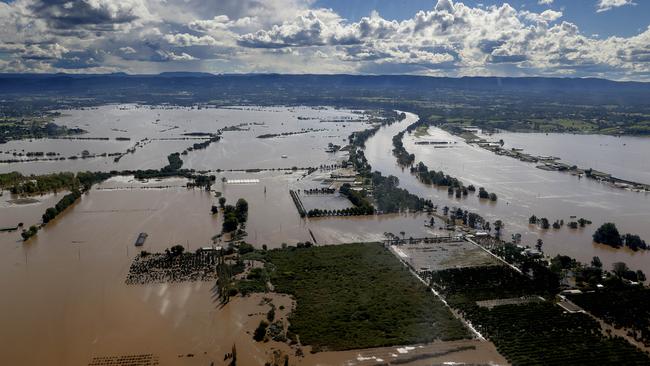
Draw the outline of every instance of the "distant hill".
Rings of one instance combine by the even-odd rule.
[[[185,72],[169,72],[157,75],[93,74],[0,74],[0,97],[12,100],[28,97],[47,99],[56,98],[81,98],[99,103],[134,101],[156,103],[160,102],[179,103],[204,102],[278,104],[329,102],[336,105],[355,98],[358,105],[360,98],[370,103],[373,99],[392,100],[400,103],[406,100],[418,100],[448,102],[467,102],[473,98],[477,98],[484,102],[492,101],[497,102],[499,97],[506,97],[510,103],[536,103],[646,105],[650,104],[650,83],[634,82],[619,82],[602,79],[559,78],[465,77],[457,78],[404,75],[356,75],[224,74]]]

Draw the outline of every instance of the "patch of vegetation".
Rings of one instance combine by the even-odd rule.
[[[292,294],[297,300],[297,308],[290,318],[290,331],[299,334],[301,342],[313,346],[315,350],[341,350],[429,342],[437,339],[448,340],[469,338],[468,331],[435,296],[427,287],[422,284],[391,254],[379,244],[367,243],[332,246],[293,248],[266,251],[266,257],[275,268],[270,277],[277,292]]]
[[[23,230],[21,233],[21,237],[22,237],[24,241],[26,241],[30,238],[37,234],[38,230],[38,227],[34,225],[33,225],[28,228],[30,229]]]
[[[507,305],[497,306],[491,309],[476,307],[466,314],[479,331],[488,336],[495,344],[498,351],[514,365],[647,365],[650,361],[647,355],[620,337],[604,337],[598,322],[584,313],[566,313],[559,307],[549,302],[532,303],[520,305]]]
[[[427,166],[423,162],[419,162],[416,166],[411,169],[411,173],[416,174],[420,181],[426,184],[440,186],[463,187],[462,182],[456,178],[447,175],[442,171],[429,170]]]
[[[370,215],[374,213],[374,208],[363,192],[353,190],[350,184],[346,183],[347,184],[342,185],[340,189],[341,194],[348,198],[355,207],[355,212],[365,215]]]
[[[555,294],[559,284],[557,278],[539,275],[533,280],[515,271],[510,267],[502,265],[491,266],[456,268],[432,272],[426,277],[430,279],[431,285],[446,296],[450,305],[460,308],[478,301],[502,298],[510,298],[534,295],[547,296]]]
[[[160,172],[173,172],[178,171],[182,167],[183,163],[182,159],[180,157],[180,153],[176,152],[169,155],[168,156],[168,165],[162,168]]]
[[[48,208],[42,216],[43,223],[46,224],[57,216],[61,213],[67,208],[73,204],[81,197],[81,192],[75,188],[71,193],[67,194],[57,202],[57,204],[53,207]]]
[[[150,253],[143,251],[132,261],[126,281],[126,284],[169,283],[173,282],[196,281],[205,281],[214,280],[218,276],[217,264],[220,259],[220,255],[214,251],[204,251],[200,249],[193,253],[185,251],[183,245],[174,245],[163,253]]]
[[[14,140],[34,138],[42,138],[75,135],[86,133],[84,130],[77,128],[69,128],[50,122],[52,116],[45,116],[43,117],[32,117],[27,119],[23,118],[19,119],[13,118],[3,118],[0,122],[0,143],[4,143],[10,140]]]
[[[510,267],[493,266],[487,267],[453,269],[432,273],[432,282],[448,297],[449,303],[463,314],[481,334],[488,337],[496,346],[498,351],[513,365],[647,365],[650,361],[648,355],[642,352],[622,338],[603,335],[599,323],[586,314],[578,313],[565,313],[561,308],[550,301],[536,302],[514,305],[501,305],[490,308],[477,306],[477,300],[519,297],[526,295],[535,295],[554,294],[557,283],[535,276],[531,279],[514,271]]]
[[[387,213],[393,213],[408,210],[417,211],[421,211],[426,207],[432,207],[432,202],[419,197],[402,188],[399,188],[399,179],[393,175],[386,177],[382,176],[380,172],[373,172],[371,176],[371,181],[373,185],[373,196],[378,210]]]
[[[605,244],[617,248],[624,245],[635,251],[641,249],[645,250],[647,247],[646,243],[637,235],[630,234],[620,235],[615,223],[605,223],[597,229],[593,235],[593,240],[598,243]]]
[[[232,232],[245,225],[248,215],[248,204],[246,200],[242,198],[238,199],[235,206],[231,205],[225,205],[225,197],[223,203],[223,208],[224,218],[222,226],[222,232]],[[219,201],[221,206],[222,201],[221,198]]]
[[[574,302],[596,316],[608,323],[618,327],[625,327],[631,329],[630,333],[636,340],[644,342],[646,346],[650,346],[650,290],[641,286],[620,286],[622,287],[600,289],[593,292],[578,294],[568,294],[567,296]]]

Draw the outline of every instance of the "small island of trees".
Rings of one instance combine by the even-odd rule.
[[[594,242],[611,246],[617,248],[625,246],[635,251],[640,250],[638,249],[644,250],[648,249],[647,244],[637,235],[630,234],[620,235],[619,231],[614,223],[605,223],[599,227],[593,235]]]

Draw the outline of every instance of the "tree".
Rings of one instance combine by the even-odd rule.
[[[643,250],[647,249],[647,246],[644,240],[643,240],[637,235],[633,235],[628,233],[623,236],[623,240],[625,245],[635,251],[639,249],[643,249]]]
[[[629,269],[625,262],[614,262],[612,266],[613,271],[617,277],[621,278]]]
[[[222,210],[225,206],[226,202],[226,198],[224,197],[220,197],[218,201],[219,201],[219,205],[221,208]]]
[[[540,237],[538,240],[537,238],[536,249],[539,251],[541,251],[543,245],[543,241]]]
[[[494,230],[495,228],[496,233],[495,233],[497,237],[500,236],[502,227],[503,227],[503,222],[500,220],[496,220],[493,224]]]
[[[599,227],[593,235],[593,240],[598,243],[605,244],[616,247],[619,247],[622,243],[621,237],[614,223],[605,223]]]
[[[35,235],[38,231],[38,227],[34,225],[31,225],[28,230],[23,230],[21,233],[21,235],[24,241],[28,240],[30,238]]]
[[[492,201],[497,201],[497,195],[494,193],[490,193],[489,195],[489,199]]]
[[[178,244],[173,246],[170,248],[170,254],[173,256],[177,256],[182,255],[185,249],[182,245]]]
[[[233,214],[235,213],[230,213],[224,217],[224,222],[223,220],[222,228],[223,232],[231,232],[236,230],[239,224],[237,217]]]
[[[490,198],[490,196],[488,192],[482,187],[480,187],[479,190],[478,197],[482,199],[486,199]]]
[[[262,341],[264,339],[268,325],[267,321],[261,320],[258,326],[255,330],[254,332],[253,339],[258,342]]]
[[[536,225],[538,220],[536,216],[536,215],[532,215],[529,219],[529,224],[534,225],[535,223]]]
[[[599,269],[602,268],[602,263],[599,257],[598,256],[594,256],[591,262],[592,267],[599,268]]]
[[[47,223],[56,217],[58,213],[58,211],[55,207],[51,207],[47,209],[46,210],[46,211],[42,216],[43,223]]]
[[[550,226],[548,219],[544,217],[540,219],[540,224],[542,229],[548,229]]]
[[[246,200],[240,197],[236,203],[235,210],[235,212],[237,219],[240,223],[243,223],[247,221],[248,208],[248,204]]]
[[[230,365],[231,366],[236,366],[237,359],[237,355],[236,346],[237,345],[233,344],[231,354],[232,359]]]
[[[213,215],[218,213],[218,206],[214,205],[212,205],[211,208],[211,212]]]

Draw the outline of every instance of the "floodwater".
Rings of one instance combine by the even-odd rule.
[[[221,192],[231,204],[241,197],[249,201],[248,240],[259,247],[264,243],[271,247],[311,240],[310,228],[320,244],[382,239],[384,230],[398,233],[406,228],[405,236],[422,236],[424,215],[389,215],[370,218],[301,219],[287,191],[295,184],[304,184],[303,170],[288,174],[277,172],[256,173],[219,172],[211,191],[185,188],[186,180],[177,178],[140,182],[128,177],[116,177],[97,185],[78,202],[49,224],[28,242],[21,242],[19,232],[0,233],[0,290],[6,295],[0,303],[0,313],[12,315],[0,317],[0,353],[3,358],[2,364],[15,365],[59,364],[64,365],[87,365],[94,357],[153,354],[162,364],[195,365],[222,364],[223,356],[236,342],[243,364],[263,364],[270,358],[270,345],[252,342],[252,331],[268,309],[256,300],[238,298],[221,310],[213,298],[213,282],[158,284],[127,286],[124,282],[132,259],[140,250],[133,246],[139,232],[147,232],[149,236],[141,249],[157,253],[176,244],[181,244],[191,251],[212,244],[211,238],[221,230],[221,217],[210,215],[210,206],[218,203],[214,192]],[[38,223],[44,210],[60,198],[55,195],[36,197],[40,202],[23,205],[11,204],[7,193],[0,209],[4,225],[13,225],[18,218],[27,225]],[[349,352],[344,354],[310,355],[300,362],[306,364],[337,364],[344,359],[355,361],[356,354]],[[475,359],[483,355],[499,357],[490,345],[479,345],[476,351],[464,351],[449,357]],[[224,183],[222,179],[258,179],[260,183],[248,184]],[[387,350],[370,350],[362,354],[378,354]],[[283,345],[273,344],[282,350]]]
[[[351,132],[367,128],[367,115],[360,112],[327,108],[296,107],[200,108],[128,105],[107,105],[101,107],[61,111],[63,115],[53,120],[57,124],[85,129],[88,133],[79,136],[85,138],[109,138],[109,140],[76,140],[42,139],[14,141],[0,146],[0,160],[14,159],[13,152],[55,152],[64,157],[79,155],[85,150],[92,154],[125,152],[139,141],[147,139],[134,153],[127,154],[116,163],[113,157],[98,157],[74,160],[9,163],[0,163],[0,172],[16,171],[39,174],[62,171],[94,171],[158,169],[167,164],[167,156],[174,152],[180,152],[198,142],[205,141],[185,134],[195,132],[215,133],[223,127],[239,126],[237,131],[223,131],[222,139],[209,145],[206,149],[195,150],[182,157],[185,167],[201,170],[309,167],[332,163],[341,157],[342,153],[329,153],[325,151],[329,143],[343,146]],[[307,131],[309,132],[259,140],[258,135]],[[114,140],[121,137],[129,137],[130,141]]]
[[[522,133],[500,132],[489,136],[480,135],[491,141],[503,140],[505,149],[516,148],[522,148],[526,152],[535,155],[552,155],[560,158],[565,162],[571,165],[575,165],[586,169],[590,168],[611,174],[616,177],[650,185],[650,138],[635,136],[619,136],[568,134]]]
[[[62,154],[112,152],[112,147],[127,148],[142,138],[173,138],[187,132],[215,132],[218,128],[246,123],[251,130],[224,132],[222,140],[182,157],[186,167],[208,170],[217,177],[211,191],[185,188],[186,180],[177,178],[137,181],[130,177],[115,177],[97,185],[78,202],[24,244],[18,232],[0,233],[0,290],[5,295],[0,303],[0,323],[0,353],[3,365],[42,364],[88,365],[94,357],[152,354],[163,364],[196,365],[223,365],[223,356],[236,342],[243,364],[263,364],[269,359],[269,345],[252,342],[252,331],[268,308],[258,297],[238,298],[222,309],[213,299],[212,282],[128,286],[124,283],[132,258],[140,251],[133,246],[139,232],[149,233],[143,249],[155,253],[178,243],[192,251],[211,244],[213,236],[221,231],[221,215],[210,215],[210,207],[218,203],[217,192],[224,195],[230,204],[243,197],[249,204],[246,240],[259,247],[313,241],[324,244],[382,240],[388,232],[405,238],[449,234],[439,228],[425,228],[426,214],[400,214],[360,217],[300,218],[288,190],[328,187],[322,171],[308,176],[305,171],[219,172],[215,169],[270,168],[334,164],[346,156],[324,152],[328,142],[341,144],[351,131],[368,128],[361,115],[351,111],[314,108],[223,108],[219,109],[153,108],[128,105],[66,112],[57,122],[90,131],[88,136],[113,138],[109,141],[61,140],[24,141],[8,148],[41,151],[57,150]],[[546,253],[564,253],[587,262],[596,254],[607,264],[621,260],[650,273],[647,254],[613,249],[591,243],[591,232],[605,220],[615,221],[621,230],[650,238],[648,195],[623,190],[556,172],[542,171],[531,165],[468,145],[441,130],[430,128],[431,138],[457,141],[453,148],[434,149],[432,145],[414,145],[415,137],[405,136],[405,147],[428,165],[498,194],[498,203],[481,202],[476,197],[448,198],[446,189],[427,187],[397,166],[392,153],[392,136],[418,118],[410,113],[405,121],[381,129],[366,145],[366,155],[374,169],[399,177],[402,187],[442,205],[468,208],[492,220],[505,220],[507,233],[520,232],[531,246],[541,234]],[[154,140],[116,163],[110,158],[7,164],[0,164],[0,171],[18,170],[27,173],[62,171],[161,168],[170,152],[181,151],[196,141],[188,140]],[[15,201],[6,191],[0,200],[0,227],[37,224],[46,208],[54,205],[64,193],[34,197],[34,202]],[[389,348],[308,355],[301,362],[305,364],[374,364],[396,352]],[[593,220],[595,224],[573,232],[566,228],[541,232],[527,224],[531,213],[554,220],[575,215]],[[488,342],[481,342],[476,349],[451,354],[444,359],[461,362],[504,361]],[[258,134],[298,131],[303,128],[328,130],[268,139],[255,139]],[[316,207],[322,203],[323,196],[301,197]],[[433,351],[454,345],[434,344],[422,348]],[[289,308],[292,300],[281,296],[273,299]],[[114,137],[130,135],[131,142],[115,142]],[[250,179],[249,183],[228,183],[234,179]],[[333,208],[346,204],[338,199]]]
[[[648,242],[650,235],[650,194],[627,191],[588,179],[578,179],[570,174],[537,169],[534,164],[525,163],[515,159],[497,155],[484,149],[467,144],[460,138],[434,127],[430,127],[428,139],[452,142],[451,147],[437,148],[432,145],[416,145],[417,137],[405,134],[404,143],[407,152],[416,154],[416,162],[422,161],[431,169],[440,170],[463,181],[467,185],[472,184],[498,194],[498,202],[489,202],[473,196],[458,199],[448,196],[446,188],[438,188],[421,184],[409,171],[398,166],[392,154],[392,137],[418,119],[416,115],[409,113],[404,121],[383,128],[367,141],[365,154],[374,170],[379,170],[385,175],[393,175],[399,178],[400,186],[420,196],[430,198],[439,206],[460,207],[480,214],[491,222],[501,218],[505,224],[504,237],[509,238],[512,233],[522,233],[522,244],[533,246],[538,237],[544,240],[543,251],[549,255],[562,254],[571,256],[588,264],[594,256],[599,256],[605,265],[609,266],[614,262],[623,261],[633,268],[650,274],[650,253],[623,249],[616,249],[593,243],[591,235],[603,222],[614,222],[622,233],[638,234]],[[562,219],[566,222],[573,220],[570,216],[583,217],[594,223],[582,229],[572,230],[565,226],[558,230],[542,230],[528,224],[528,218],[534,214],[538,217],[547,217],[551,222]],[[615,150],[602,154],[595,145],[591,150],[594,157],[616,154]],[[562,153],[548,148],[545,154],[561,156],[569,161]],[[615,161],[615,157],[608,157],[609,161]],[[533,152],[532,148],[525,151]]]

